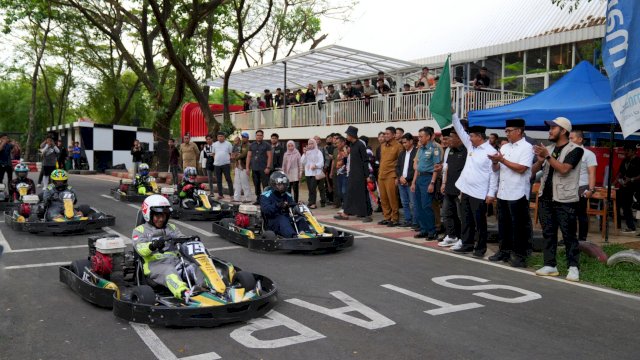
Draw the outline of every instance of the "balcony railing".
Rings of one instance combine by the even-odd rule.
[[[380,95],[365,99],[343,100],[321,103],[317,102],[290,106],[285,108],[264,109],[231,113],[231,120],[236,128],[244,130],[335,125],[374,123],[404,121],[433,120],[429,107],[434,91],[414,91],[409,92]],[[484,91],[468,90],[461,86],[452,88],[452,104],[458,115],[465,118],[469,111],[491,108],[512,103],[523,99],[526,95],[519,93],[493,90],[489,89]],[[217,121],[222,122],[222,113],[215,116]],[[285,110],[287,115],[285,120]]]

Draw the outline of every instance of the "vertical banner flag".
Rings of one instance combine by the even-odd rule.
[[[608,74],[612,90],[612,108],[620,124],[624,137],[626,137],[640,129],[640,1],[634,0],[609,0],[607,8],[607,19],[603,50],[603,61]]]
[[[429,109],[441,129],[446,127],[452,124],[451,99],[451,88],[450,65],[450,56],[448,56],[438,82],[436,88],[429,105]]]

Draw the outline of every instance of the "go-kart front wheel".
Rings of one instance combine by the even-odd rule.
[[[263,233],[263,238],[267,240],[275,240],[277,239],[277,235],[272,231],[268,230]]]
[[[130,296],[132,304],[133,303],[147,305],[155,305],[156,301],[156,295],[154,291],[150,286],[146,285],[139,285],[141,286],[136,286],[132,288]]]
[[[220,222],[220,226],[221,226],[226,229],[228,229],[231,227],[229,226],[235,223],[234,219],[230,218],[223,218]]]
[[[240,271],[235,274],[235,280],[244,288],[246,292],[253,290],[256,286],[256,281],[254,276],[252,273],[245,271]]]
[[[338,230],[332,227],[325,227],[325,233],[329,233],[333,235],[334,237],[338,237],[339,235],[339,234]]]

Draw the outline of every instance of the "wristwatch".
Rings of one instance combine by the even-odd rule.
[[[431,181],[430,184],[434,185],[435,183],[435,181]]]
[[[550,160],[551,156],[552,155],[548,155],[544,158],[547,160]]]

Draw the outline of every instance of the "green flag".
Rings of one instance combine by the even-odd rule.
[[[446,61],[430,103],[429,109],[441,129],[446,127],[452,124],[451,99],[451,82],[449,65],[450,55]]]

